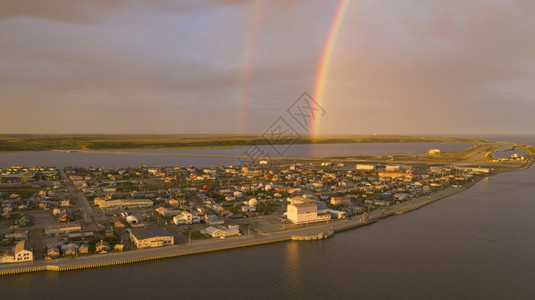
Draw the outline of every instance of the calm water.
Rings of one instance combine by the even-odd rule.
[[[16,152],[0,153],[0,169],[16,165],[29,166],[42,165],[62,167],[67,166],[92,167],[122,167],[137,166],[143,164],[149,166],[160,166],[179,165],[203,167],[219,165],[235,165],[241,162],[234,158],[186,157],[143,155],[128,155],[72,152],[72,153],[44,151],[36,152]],[[389,155],[399,153],[423,153],[431,149],[438,148],[444,151],[460,151],[472,145],[468,143],[366,143],[364,144],[323,144],[301,145],[291,145],[288,149],[282,148],[273,149],[270,145],[260,146],[266,153],[274,157],[279,156],[279,152],[288,157],[316,157],[360,155],[366,156],[371,155]],[[247,146],[231,148],[166,149],[144,150],[129,150],[139,152],[182,153],[232,155],[246,155],[248,148]]]
[[[521,150],[521,149],[516,148],[513,150],[500,152],[496,152],[492,154],[492,157],[499,158],[505,158],[510,157],[516,154],[516,155],[521,156],[525,155],[529,155],[529,152],[525,150]]]
[[[535,290],[535,167],[527,170],[494,176],[477,184],[467,191],[442,200],[411,213],[386,219],[371,226],[338,234],[329,240],[317,242],[289,242],[117,267],[59,273],[45,273],[25,274],[0,278],[0,289],[3,299],[47,297],[56,299],[104,297],[142,299],[151,299],[156,296],[169,299],[204,298],[275,299],[279,298],[302,299],[347,299],[351,298],[372,299],[533,299]]]
[[[535,136],[531,135],[504,136],[500,135],[493,135],[489,136],[481,136],[477,137],[477,138],[489,141],[500,141],[507,142],[524,144],[531,145],[535,145]],[[469,138],[475,138],[472,136],[465,136]]]

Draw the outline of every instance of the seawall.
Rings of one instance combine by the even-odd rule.
[[[188,249],[183,246],[169,246],[150,250],[168,250],[168,253],[148,255],[144,252],[140,253],[144,250],[136,250],[131,252],[119,253],[112,258],[103,254],[100,260],[96,253],[94,256],[87,256],[87,258],[92,258],[90,262],[82,263],[76,262],[76,259],[65,262],[57,263],[52,262],[43,266],[29,267],[17,267],[13,265],[13,268],[0,270],[0,275],[6,275],[44,271],[65,271],[121,265],[167,258],[211,252],[231,249],[245,247],[261,245],[269,243],[288,241],[292,237],[286,237],[282,238],[264,239],[260,240],[236,243],[215,247],[210,247],[195,249]],[[133,254],[134,257],[128,258],[121,258],[122,254]]]
[[[331,231],[323,231],[313,235],[292,235],[286,234],[282,236],[277,235],[269,236],[262,236],[245,241],[241,239],[237,240],[229,239],[227,244],[214,247],[198,245],[188,249],[189,245],[178,245],[142,250],[137,250],[129,252],[111,254],[114,256],[96,254],[91,256],[87,256],[56,263],[52,262],[40,266],[20,267],[13,265],[5,266],[10,268],[0,269],[0,275],[7,275],[45,271],[53,271],[57,272],[93,268],[122,265],[154,260],[171,258],[181,256],[233,249],[236,248],[248,247],[293,240],[302,241],[327,239],[335,233]],[[80,258],[88,260],[87,262],[80,262]],[[147,252],[155,252],[153,255]]]

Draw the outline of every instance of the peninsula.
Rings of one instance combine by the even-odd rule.
[[[466,189],[490,175],[530,167],[535,154],[532,146],[476,140],[471,148],[456,152],[444,152],[433,148],[425,155],[404,154],[399,156],[307,158],[283,158],[268,161],[250,159],[246,165],[204,168],[177,166],[134,166],[126,168],[67,168],[18,166],[1,170],[0,196],[2,200],[2,215],[0,229],[2,236],[0,274],[11,274],[44,270],[59,271],[121,264],[291,240],[314,240],[328,238],[337,232],[371,224],[385,217],[400,215]],[[26,262],[17,262],[17,254],[27,253]],[[158,152],[149,155],[174,155]]]

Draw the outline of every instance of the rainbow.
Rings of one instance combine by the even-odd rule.
[[[249,110],[251,95],[251,89],[254,54],[257,47],[257,43],[260,29],[260,25],[263,14],[262,14],[264,6],[266,2],[265,0],[258,0],[254,2],[254,10],[251,18],[250,19],[248,28],[250,28],[247,40],[248,42],[245,50],[243,71],[240,79],[242,88],[240,97],[241,101],[240,123],[239,126],[241,133],[247,133],[250,125],[249,114]]]
[[[313,97],[317,103],[321,106],[325,89],[325,84],[327,75],[332,53],[339,29],[341,24],[347,7],[349,3],[349,0],[340,0],[338,4],[328,32],[327,38],[323,48],[319,66],[315,78]],[[317,137],[319,126],[319,118],[317,117],[312,120],[312,125],[310,129],[310,137],[313,139]]]

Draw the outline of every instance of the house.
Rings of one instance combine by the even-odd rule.
[[[124,248],[124,245],[122,244],[118,244],[114,245],[114,251],[117,251],[122,252]]]
[[[15,259],[13,253],[10,251],[5,251],[2,253],[0,253],[0,263],[11,263],[15,262]]]
[[[385,171],[390,172],[396,172],[400,170],[401,168],[401,166],[399,165],[387,165],[385,169]]]
[[[332,218],[339,219],[345,219],[348,215],[348,213],[346,212],[335,210],[329,209],[325,210],[330,214]]]
[[[174,199],[170,199],[166,201],[169,206],[178,207],[180,204],[179,200]]]
[[[23,216],[18,220],[16,221],[16,225],[18,225],[20,227],[25,227],[31,225],[31,219],[27,216]]]
[[[339,183],[340,186],[343,187],[348,188],[352,188],[356,187],[356,186],[355,182],[347,180],[341,180]],[[318,186],[316,187],[321,187],[322,186]],[[313,186],[315,187],[317,186]]]
[[[101,240],[100,242],[96,243],[95,247],[97,252],[101,252],[108,251],[110,248],[110,246],[108,242]]]
[[[134,199],[136,197],[141,197],[145,196],[145,192],[141,191],[133,191],[132,190],[131,195]]]
[[[223,219],[219,219],[216,215],[205,215],[205,222],[210,225],[212,226],[215,225],[223,225],[225,221]]]
[[[472,171],[472,173],[489,173],[490,171],[490,169],[488,168],[474,168],[470,171]]]
[[[126,227],[125,226],[120,220],[116,220],[114,223],[114,227],[117,229],[121,229]]]
[[[233,213],[228,209],[224,209],[220,214],[221,216],[226,217],[232,217]]]
[[[239,229],[239,225],[230,225],[227,227],[221,227],[217,228],[212,226],[210,226],[200,231],[201,234],[204,234],[209,235],[213,237],[218,237],[222,238],[230,236],[239,235],[240,235]]]
[[[441,153],[440,149],[430,149],[428,152],[429,155],[436,155]]]
[[[255,212],[256,210],[256,206],[242,206],[241,208],[242,212]]]
[[[174,216],[173,219],[174,224],[178,225],[183,224],[188,224],[200,223],[200,217],[191,213],[184,211],[178,215]]]
[[[63,211],[58,215],[57,220],[58,223],[63,222],[70,222],[74,221],[74,219],[73,215],[71,211]]]
[[[72,244],[68,244],[62,245],[62,252],[63,252],[65,256],[72,256],[76,255],[76,251],[77,249],[76,245],[71,243]]]
[[[89,250],[89,246],[86,244],[84,244],[80,246],[78,250],[79,254],[87,254]]]
[[[174,210],[168,209],[164,207],[159,207],[155,209],[161,216],[166,217],[172,217],[177,215],[181,213],[181,211],[179,210]]]
[[[401,201],[405,201],[409,199],[410,197],[410,195],[409,194],[401,193],[397,193],[393,195],[394,199]]]
[[[131,241],[135,244],[137,248],[149,248],[165,246],[174,244],[174,236],[170,233],[164,228],[158,227],[152,227],[150,228],[145,228],[129,229]]]
[[[51,258],[59,257],[60,255],[59,249],[58,249],[55,247],[49,247],[47,251],[47,256]]]
[[[344,205],[348,206],[352,204],[350,197],[332,197],[330,201],[331,205],[337,206]]]

